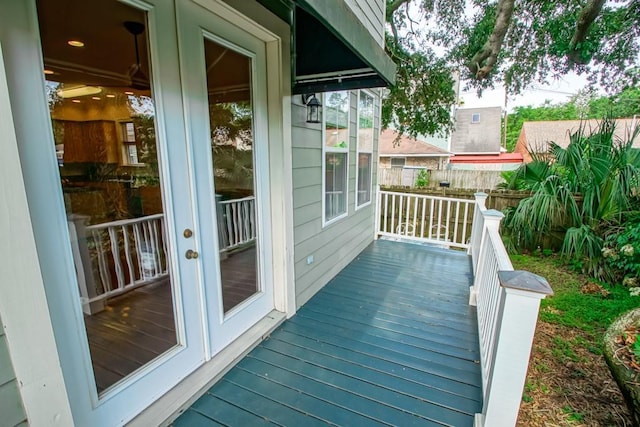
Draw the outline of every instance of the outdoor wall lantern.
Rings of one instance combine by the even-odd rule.
[[[307,123],[320,123],[321,111],[322,106],[320,102],[316,97],[315,94],[302,94],[302,101],[307,107]]]

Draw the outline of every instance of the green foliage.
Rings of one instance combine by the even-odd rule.
[[[427,170],[425,169],[421,169],[418,173],[416,177],[415,186],[417,188],[425,188],[428,186],[429,182],[429,175]]]
[[[394,125],[399,131],[410,135],[444,133],[451,129],[450,110],[455,101],[452,74],[456,74],[471,87],[481,90],[503,83],[509,94],[518,94],[536,82],[543,83],[571,72],[588,77],[591,84],[600,83],[610,94],[628,87],[633,88],[640,83],[640,19],[640,2],[635,0],[619,2],[606,2],[577,44],[571,45],[577,32],[580,15],[587,2],[566,2],[531,0],[513,1],[514,11],[509,21],[506,36],[499,49],[496,65],[481,79],[470,71],[470,60],[479,52],[485,49],[496,24],[498,2],[487,0],[429,0],[386,0],[386,19],[390,32],[386,38],[387,51],[398,67],[397,81],[383,105],[383,126]],[[599,117],[605,113],[620,117],[624,102],[601,102],[594,104],[590,114]],[[523,111],[521,117],[509,117],[514,124],[508,124],[508,146],[512,148],[523,118],[527,115]],[[561,114],[554,114],[552,120],[588,117],[563,110]],[[637,94],[629,96],[629,100],[637,99]]]
[[[608,235],[602,253],[605,262],[612,273],[613,279],[617,281],[621,281],[626,287],[635,287],[640,286],[640,223],[635,219],[619,231]]]
[[[610,279],[611,273],[602,262],[602,251],[605,238],[615,226],[621,224],[623,219],[635,206],[635,189],[640,181],[640,157],[638,151],[632,148],[633,137],[626,141],[616,141],[613,135],[615,122],[603,119],[597,132],[588,135],[583,127],[571,136],[568,148],[563,148],[551,142],[548,156],[535,158],[533,162],[521,166],[513,175],[508,187],[532,190],[532,195],[521,201],[517,207],[506,212],[504,223],[505,233],[516,248],[534,248],[543,244],[543,240],[555,232],[563,232],[562,253],[566,259],[573,259],[581,263],[586,272],[600,279]]]
[[[387,51],[398,67],[395,86],[391,87],[382,104],[382,126],[386,128],[392,125],[400,134],[407,134],[416,137],[420,134],[437,135],[447,134],[452,129],[451,112],[451,107],[455,102],[454,82],[452,77],[453,69],[442,59],[438,59],[432,51],[419,53],[412,52],[392,37],[387,36]]]
[[[640,88],[628,87],[611,96],[596,96],[585,93],[581,93],[573,97],[567,103],[557,104],[546,103],[539,107],[527,106],[514,108],[513,113],[509,114],[507,120],[507,129],[506,146],[508,151],[513,151],[522,128],[523,123],[527,121],[546,121],[592,119],[596,119],[604,117],[619,118],[629,118],[640,113]]]
[[[511,255],[514,268],[530,271],[546,278],[554,291],[554,295],[541,300],[540,321],[576,328],[588,333],[601,341],[603,332],[619,316],[629,310],[637,307],[640,301],[637,297],[630,296],[628,290],[620,286],[603,284],[603,289],[610,293],[607,297],[597,294],[585,294],[580,291],[585,282],[585,277],[566,268],[559,257],[539,257],[528,255]],[[588,349],[593,352],[600,352],[598,348]]]

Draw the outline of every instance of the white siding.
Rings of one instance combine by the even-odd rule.
[[[384,0],[345,0],[345,2],[368,30],[374,39],[382,46],[384,46],[385,7],[385,3]]]
[[[357,91],[351,91],[350,98],[349,177],[348,192],[348,216],[322,228],[322,136],[320,124],[309,124],[305,123],[306,109],[300,102],[300,98],[295,95],[292,106],[292,132],[294,232],[295,247],[294,252],[296,292],[296,304],[298,308],[306,302],[374,239],[374,224],[375,202],[356,211],[355,206],[356,173]],[[375,134],[372,170],[377,171],[377,157],[379,125],[379,97],[375,93]],[[313,263],[307,264],[308,256],[313,256]],[[371,200],[376,200],[373,192]],[[376,178],[374,173],[374,192]]]

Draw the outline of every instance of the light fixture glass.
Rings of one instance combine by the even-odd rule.
[[[322,106],[320,102],[316,97],[315,94],[303,94],[302,97],[303,102],[307,107],[307,123],[320,123],[321,113],[321,108]]]
[[[106,97],[109,98],[114,98],[117,96],[114,94],[107,94]]]
[[[64,88],[57,91],[58,95],[63,98],[74,98],[84,96],[96,95],[102,92],[102,88],[93,86],[80,86],[72,88],[66,89]]]
[[[128,95],[132,95],[135,93],[131,91],[125,91],[124,94]]]
[[[91,98],[93,99],[91,100],[101,100],[101,97],[95,96]]]
[[[83,47],[85,46],[84,42],[83,42],[79,40],[70,40],[66,43],[69,45],[73,47]]]
[[[81,103],[81,100],[75,99],[73,99],[72,102],[75,103]]]
[[[51,75],[55,73],[52,70],[48,69],[44,69],[43,72],[46,75]]]

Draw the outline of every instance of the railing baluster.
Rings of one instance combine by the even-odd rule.
[[[433,234],[433,228],[434,210],[436,198],[431,198],[430,208],[429,217],[429,225],[428,238],[432,240]]]
[[[98,267],[104,293],[112,290],[110,275],[104,252],[102,234],[102,230],[96,230],[92,231],[92,235],[96,251],[98,263]]]
[[[392,234],[397,234],[397,232],[395,226],[395,201],[397,196],[398,195],[394,194],[390,197],[392,198],[391,215],[391,227],[389,231]]]
[[[120,250],[118,240],[118,235],[117,231],[115,227],[110,227],[106,230],[108,230],[109,238],[109,242],[111,247],[112,259],[113,260],[117,283],[117,288],[120,289],[124,288],[125,284],[123,269],[120,257]]]
[[[121,227],[124,243],[123,241],[124,248],[125,258],[127,266],[127,270],[129,275],[129,279],[128,284],[131,285],[135,282],[134,269],[130,246],[131,244],[129,235],[128,226],[123,224]]]
[[[420,237],[423,238],[424,236],[424,229],[426,218],[425,214],[426,214],[426,204],[427,199],[423,197],[422,200],[422,211],[421,220],[420,225],[421,223],[420,233]]]

